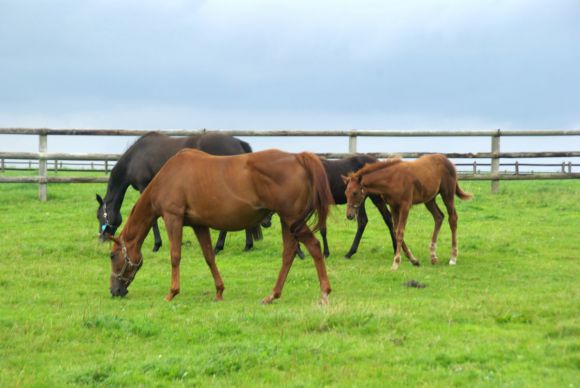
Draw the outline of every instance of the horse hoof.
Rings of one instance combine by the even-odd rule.
[[[456,260],[451,259],[449,262],[449,265],[452,266],[456,265],[456,263],[457,265]]]
[[[159,244],[155,244],[152,251],[154,252],[158,252],[160,249],[162,245],[161,243]]]
[[[224,300],[223,297],[224,296],[218,295],[217,295],[214,300],[214,302],[222,302]]]
[[[243,251],[246,252],[247,252],[253,249],[253,247],[251,244],[250,246],[246,246]]]
[[[274,296],[272,295],[270,295],[266,297],[262,300],[262,304],[267,305],[272,303],[274,299]]]
[[[436,258],[432,259],[431,258],[431,263],[432,265],[436,265],[438,263],[438,259]]]
[[[399,265],[397,264],[393,264],[391,268],[391,271],[397,271],[399,267]]]
[[[166,295],[164,299],[169,302],[173,300],[172,299],[174,298],[174,295],[170,294],[167,294],[169,295]]]
[[[412,262],[413,266],[420,267],[421,265],[419,261],[414,261],[416,262]]]

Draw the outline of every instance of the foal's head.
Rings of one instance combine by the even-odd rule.
[[[123,297],[127,295],[128,291],[127,289],[136,276],[136,274],[142,265],[142,257],[139,253],[137,257],[131,258],[128,253],[123,237],[115,238],[109,235],[108,238],[114,241],[113,242],[112,250],[110,255],[112,272],[110,278],[110,292],[113,297]]]
[[[345,194],[347,202],[347,208],[346,215],[349,220],[354,219],[358,214],[359,207],[362,205],[366,196],[366,193],[361,181],[363,177],[350,174],[352,175],[346,176],[342,176],[343,181],[346,185],[346,189]]]
[[[120,214],[114,214],[113,209],[111,208],[107,208],[107,205],[100,195],[96,194],[96,199],[99,205],[97,212],[97,218],[99,222],[99,237],[101,241],[107,241],[107,235],[114,235],[118,227],[122,223],[122,219]]]

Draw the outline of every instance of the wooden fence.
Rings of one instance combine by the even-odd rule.
[[[498,192],[500,180],[547,179],[579,179],[580,174],[571,171],[558,173],[510,174],[499,174],[500,159],[550,158],[563,157],[580,157],[580,151],[532,152],[500,152],[500,137],[572,136],[580,136],[580,130],[496,130],[461,131],[419,131],[353,130],[319,131],[292,130],[282,131],[259,131],[221,130],[219,131],[233,136],[254,137],[348,137],[348,153],[322,153],[318,155],[330,158],[342,158],[357,152],[357,138],[365,137],[489,137],[491,141],[491,152],[465,153],[445,153],[449,158],[460,159],[490,159],[490,174],[461,174],[461,180],[490,180],[492,192]],[[38,136],[39,152],[0,152],[0,160],[10,159],[17,160],[38,160],[38,176],[26,177],[0,176],[0,183],[39,183],[39,200],[47,201],[47,183],[90,183],[107,182],[108,177],[60,177],[48,176],[48,161],[117,161],[121,154],[83,153],[49,153],[47,149],[47,136],[142,136],[152,131],[148,130],[88,129],[60,129],[0,128],[0,135],[27,135]],[[368,153],[379,158],[387,158],[395,156],[406,158],[416,158],[427,153],[417,152],[402,152],[400,153]],[[159,130],[158,132],[173,136],[189,136],[208,132],[204,130]]]

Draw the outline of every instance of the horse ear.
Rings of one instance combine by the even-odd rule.
[[[99,194],[96,194],[96,199],[100,206],[104,205],[103,204],[103,200]]]
[[[349,177],[341,174],[341,177],[344,183],[348,185],[348,183],[350,179]]]

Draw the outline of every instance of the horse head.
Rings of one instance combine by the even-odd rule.
[[[349,176],[341,176],[346,186],[345,194],[347,202],[347,206],[346,215],[347,219],[352,220],[358,215],[358,211],[360,207],[364,201],[366,194],[364,187],[362,183],[362,177],[352,174],[347,175]]]
[[[97,217],[99,224],[99,237],[102,242],[106,241],[108,239],[107,235],[114,235],[118,227],[122,222],[121,215],[114,212],[112,208],[107,208],[107,205],[100,195],[96,194],[96,199],[99,205],[97,212]]]
[[[124,240],[123,237],[117,238],[110,235],[106,235],[108,239],[112,240],[113,244],[110,256],[111,260],[110,293],[114,297],[123,297],[127,295],[129,286],[134,279],[142,264],[143,260],[140,253],[132,254],[134,257],[138,257],[137,261],[131,258]]]

